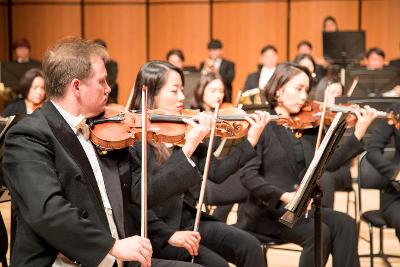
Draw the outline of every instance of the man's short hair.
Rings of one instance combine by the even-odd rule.
[[[25,38],[19,38],[21,39],[16,39],[12,44],[12,49],[15,50],[20,47],[25,47],[29,49],[30,51],[31,47],[29,41]]]
[[[45,81],[45,85],[46,93],[49,98],[54,98],[61,97],[65,94],[66,86],[74,79],[84,80],[90,77],[92,68],[91,63],[91,57],[96,55],[102,58],[105,63],[108,59],[108,54],[104,47],[94,43],[94,42],[75,37],[71,38],[66,38],[59,41],[52,47],[46,51],[43,61],[43,70]]]
[[[211,40],[208,44],[207,48],[209,49],[207,50],[214,49],[222,49],[223,47],[222,43],[221,41],[217,39],[215,39]]]
[[[261,52],[261,55],[268,51],[268,50],[272,50],[276,53],[278,53],[278,51],[276,47],[272,45],[267,45],[262,48],[260,54]]]
[[[168,51],[166,55],[166,60],[168,60],[170,56],[175,55],[180,59],[180,60],[185,61],[185,58],[183,53],[182,50],[178,49],[172,49]]]
[[[304,41],[299,42],[297,46],[297,50],[298,49],[302,46],[304,45],[308,47],[312,50],[312,46],[311,42],[307,40],[302,40]]]
[[[368,50],[366,53],[366,58],[367,58],[372,54],[374,53],[384,58],[385,58],[385,53],[381,48],[377,47],[373,47],[369,49]]]

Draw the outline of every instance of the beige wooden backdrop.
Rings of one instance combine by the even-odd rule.
[[[267,44],[273,44],[278,48],[280,61],[294,58],[297,42],[306,39],[314,44],[314,57],[321,57],[322,49],[321,35],[322,21],[325,16],[331,15],[337,18],[340,30],[356,30],[361,18],[361,28],[367,32],[366,47],[381,46],[387,54],[387,59],[400,57],[400,1],[396,0],[261,0],[254,1],[234,0],[62,0],[12,0],[12,34],[13,38],[26,37],[31,41],[33,57],[40,59],[48,46],[61,37],[72,35],[83,36],[87,38],[103,38],[108,44],[111,57],[117,60],[119,64],[120,104],[125,102],[133,84],[137,71],[146,60],[148,52],[149,59],[164,59],[166,52],[172,48],[180,48],[184,51],[187,65],[198,65],[206,56],[206,44],[211,35],[223,41],[225,56],[236,63],[236,78],[234,82],[234,92],[242,87],[247,74],[256,69],[260,49]],[[7,0],[0,0],[0,60],[7,60],[9,47]]]

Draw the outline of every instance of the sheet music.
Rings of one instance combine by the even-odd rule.
[[[332,136],[335,132],[337,126],[341,118],[343,113],[337,113],[335,117],[325,135],[308,168],[302,180],[300,185],[293,198],[285,207],[288,210],[293,211],[299,204],[303,196],[305,191],[308,187],[311,179],[312,174],[313,175],[330,140]]]

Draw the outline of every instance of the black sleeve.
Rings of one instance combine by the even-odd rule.
[[[391,137],[394,133],[394,127],[387,124],[387,122],[383,120],[376,120],[376,127],[371,136],[370,141],[367,148],[367,159],[383,176],[389,180],[395,175],[396,167],[393,162],[383,156],[385,146],[390,142]]]
[[[243,93],[244,92],[250,89],[252,89],[255,87],[252,87],[252,78],[253,80],[252,74],[249,74],[246,79],[243,89]]]
[[[248,161],[242,169],[240,170],[241,174],[241,179],[242,183],[251,193],[256,198],[266,202],[270,207],[274,208],[279,204],[281,195],[286,192],[270,183],[264,178],[260,172],[263,160],[264,140],[266,133],[265,130],[256,146],[257,156]]]
[[[161,203],[172,196],[183,193],[193,186],[201,181],[201,177],[197,168],[193,167],[181,149],[174,150],[169,158],[157,171],[153,171],[151,165],[148,166],[148,190],[147,194],[148,198],[148,207],[150,208]],[[134,147],[129,150],[132,157],[133,167],[132,180],[133,178],[132,189],[132,201],[135,203],[140,203],[140,194],[141,188],[140,184],[141,170],[141,159],[140,155],[141,143],[137,142]]]
[[[254,149],[247,139],[244,139],[241,143],[237,145],[233,152],[223,159],[218,159],[212,156],[211,163],[208,176],[208,179],[216,183],[221,183],[231,175],[237,171],[242,167],[251,159],[257,155]],[[201,173],[203,173],[206,161],[207,149],[208,148],[206,144],[200,144],[192,156],[193,161],[195,162],[199,169]]]
[[[331,171],[331,172],[335,171],[345,164],[357,155],[361,153],[364,149],[361,142],[356,138],[354,134],[351,134],[351,135],[342,139],[342,142],[340,142],[338,147],[333,154],[330,159],[327,166],[326,170]]]
[[[149,209],[148,214],[148,229],[149,237],[153,245],[153,246],[158,247],[160,248],[165,246],[168,242],[168,241],[175,232],[172,228],[156,215],[156,213]]]
[[[232,84],[233,81],[235,76],[235,64],[232,62],[228,61],[228,63],[225,71],[223,72],[225,73],[221,73],[221,77],[222,75],[225,83],[226,84]]]

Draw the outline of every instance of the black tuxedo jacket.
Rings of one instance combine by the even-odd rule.
[[[235,65],[233,62],[223,58],[219,69],[219,73],[221,76],[223,80],[225,88],[225,91],[224,102],[231,102],[232,100],[232,83],[235,77]],[[200,66],[200,70],[202,70],[204,66],[204,62],[202,62]]]
[[[400,59],[395,59],[390,61],[390,66],[394,66],[400,68]]]
[[[272,235],[281,228],[278,219],[284,212],[284,206],[280,199],[281,195],[285,192],[293,192],[297,187],[300,181],[302,174],[297,170],[295,154],[290,138],[285,128],[272,122],[267,125],[256,147],[258,156],[249,161],[241,170],[241,179],[242,183],[250,192],[250,196],[246,202],[240,206],[240,215],[237,216],[243,220],[237,223],[242,228],[261,234]],[[357,154],[362,150],[361,144],[353,134],[342,143],[332,156],[327,167],[327,171],[335,171],[346,162]],[[305,166],[308,167],[313,157],[318,129],[304,130],[301,140],[305,159]],[[270,114],[276,114],[273,110]]]
[[[249,74],[246,79],[244,86],[243,91],[244,92],[250,89],[258,88],[259,86],[260,72],[261,74],[260,70]]]
[[[148,216],[149,220],[149,237],[153,245],[153,249],[161,248],[165,246],[172,235],[179,230],[183,230],[182,227],[192,229],[196,212],[196,201],[189,190],[183,194],[178,194],[170,198],[159,205],[155,206]],[[210,168],[208,178],[211,181],[218,183],[222,182],[252,158],[256,156],[255,150],[246,139],[236,147],[232,154],[222,160],[218,160],[213,157]],[[207,150],[206,144],[201,144],[192,156],[192,159],[198,168],[199,176],[203,172]],[[163,168],[156,162],[154,152],[149,153],[149,166],[155,172]],[[213,217],[203,213],[202,220],[216,220]],[[172,153],[173,158],[175,153],[179,153],[180,149],[175,148]],[[169,179],[172,183],[171,186],[174,186],[176,182],[172,182],[173,180]],[[176,168],[179,168],[179,162],[176,162]]]
[[[5,151],[3,159],[3,167],[6,183],[10,190],[17,221],[16,235],[11,262],[11,266],[51,266],[59,252],[76,262],[85,266],[97,266],[107,254],[115,242],[110,233],[104,208],[92,169],[84,151],[75,134],[51,102],[46,102],[42,108],[37,110],[30,116],[13,126],[7,134],[5,142]],[[98,156],[107,192],[120,238],[125,237],[123,196],[122,188],[129,187],[128,198],[133,202],[140,193],[139,179],[132,181],[132,172],[140,166],[127,150],[113,153],[108,153],[104,156]],[[179,186],[169,190],[159,190],[166,186],[165,179],[161,179],[164,169],[149,184],[148,192],[150,204],[162,201],[174,194],[182,192],[200,180],[197,173],[182,178],[184,189]],[[127,173],[128,177],[122,186],[120,178]]]
[[[377,120],[376,125],[369,141],[367,149],[367,160],[385,177],[384,191],[381,195],[381,207],[385,208],[391,204],[394,200],[400,199],[400,193],[392,186],[391,181],[395,174],[400,162],[400,130],[390,125],[384,120]],[[386,145],[390,143],[393,136],[396,150],[395,155],[392,159],[383,158],[383,151]],[[400,114],[400,103],[395,103],[389,108],[397,114]]]

